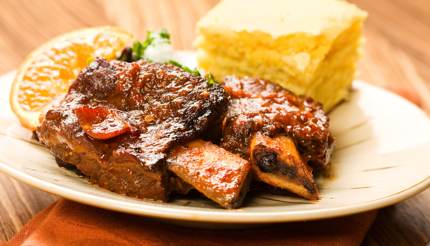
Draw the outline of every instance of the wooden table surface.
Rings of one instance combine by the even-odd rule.
[[[84,27],[109,24],[121,26],[143,38],[146,31],[166,27],[172,34],[174,46],[181,49],[191,49],[195,33],[195,24],[199,17],[204,15],[218,0],[125,0],[95,1],[81,0],[77,1],[57,0],[0,0],[0,74],[16,68],[30,51],[52,37],[71,30]],[[365,80],[392,90],[412,100],[430,114],[430,48],[428,44],[430,39],[430,2],[426,0],[413,0],[409,1],[397,0],[353,0],[356,4],[368,11],[370,15],[365,27],[366,44],[364,56],[361,62],[359,77]],[[380,210],[376,221],[364,241],[364,245],[424,245],[430,241],[430,188],[422,193],[397,205]],[[39,211],[55,201],[56,197],[32,188],[17,181],[0,174],[0,241],[9,239],[31,218]]]

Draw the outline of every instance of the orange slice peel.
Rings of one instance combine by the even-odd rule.
[[[119,28],[106,26],[83,29],[64,34],[49,41],[30,53],[17,71],[12,87],[10,95],[10,105],[23,126],[31,130],[35,130],[40,123],[40,117],[53,100],[66,93],[70,85],[76,78],[81,70],[97,57],[102,57],[109,60],[118,57],[122,50],[133,41],[133,35]]]

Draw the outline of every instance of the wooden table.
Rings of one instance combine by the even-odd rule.
[[[146,31],[167,27],[172,33],[174,47],[182,49],[191,49],[193,40],[196,20],[215,4],[218,0],[127,0],[93,1],[81,0],[77,1],[57,0],[0,0],[0,73],[4,73],[17,67],[31,50],[55,35],[82,27],[111,24],[122,26],[143,38]],[[354,2],[370,13],[365,32],[367,40],[359,77],[368,81],[387,88],[399,93],[422,107],[426,112],[430,113],[430,50],[428,44],[430,37],[430,9],[428,0],[405,1],[401,0],[354,0]],[[364,243],[368,245],[425,245],[430,239],[430,188],[422,193],[397,205],[381,210]],[[57,199],[53,196],[35,189],[0,174],[0,241],[9,239],[35,214]]]

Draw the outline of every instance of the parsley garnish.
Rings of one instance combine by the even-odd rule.
[[[149,46],[153,46],[157,48],[157,45],[164,44],[171,44],[170,37],[171,37],[167,30],[163,28],[158,32],[148,31],[146,37],[145,41],[135,41],[132,46],[124,49],[122,53],[117,59],[120,60],[129,62],[136,61],[141,59],[145,59],[151,61],[145,56],[145,52]],[[196,69],[192,69],[174,60],[169,60],[167,63],[178,67],[194,76],[201,76],[201,73]],[[217,83],[214,78],[211,74],[207,74],[206,77],[208,85],[211,86]]]
[[[144,50],[145,50],[147,46],[145,48],[142,42],[136,41],[133,44],[132,48],[133,58],[131,59],[136,60],[138,60],[142,58],[144,54]]]
[[[185,66],[174,60],[171,60],[166,63],[174,65],[193,75],[197,76],[201,76],[201,73],[196,69],[192,69],[186,66]],[[209,73],[205,76],[205,77],[209,86],[212,86],[218,83],[215,79],[213,75]]]
[[[210,74],[210,73],[206,75],[206,78],[208,82],[207,82],[209,86],[213,86],[213,85],[217,84],[217,82],[214,78],[212,74]]]
[[[186,66],[185,66],[174,60],[170,60],[166,63],[171,64],[178,67],[191,74],[197,76],[201,76],[200,72],[196,69],[192,69]]]
[[[158,42],[165,42],[170,44],[170,35],[167,30],[163,28],[160,32],[156,32],[148,31],[146,37],[147,38],[143,41],[135,41],[133,44],[131,49],[132,53],[132,61],[136,61],[140,59],[143,59],[145,54],[146,49],[151,45],[152,45],[156,44],[156,40]]]
[[[163,28],[159,33],[159,36],[164,39],[168,40],[170,44],[170,35],[167,30],[168,29]]]

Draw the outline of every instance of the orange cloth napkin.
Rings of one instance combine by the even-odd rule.
[[[123,246],[134,245],[156,246],[171,245],[182,245],[186,246],[201,245],[217,246],[222,245],[292,245],[296,246],[305,245],[359,245],[375,217],[376,211],[340,218],[321,221],[279,224],[248,229],[222,230],[213,230],[190,228],[172,225],[142,217],[119,213],[79,204],[68,200],[61,199],[34,217],[7,245],[75,245],[79,246],[94,245],[119,245]]]

